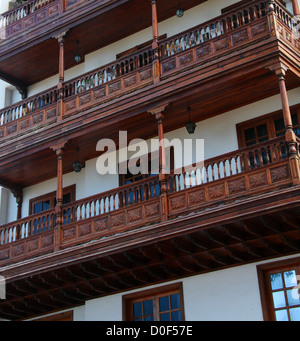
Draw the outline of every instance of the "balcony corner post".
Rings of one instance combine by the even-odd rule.
[[[269,0],[268,3],[268,15],[267,13],[269,31],[271,36],[276,36],[277,34],[277,25],[275,15],[275,4],[274,0]]]
[[[284,65],[280,64],[282,66],[275,71],[278,78],[282,105],[284,122],[286,131],[285,134],[285,140],[288,147],[290,168],[293,182],[294,185],[300,184],[300,172],[299,153],[296,136],[293,130],[293,126],[288,99],[286,87],[285,82],[285,76],[287,69]]]
[[[161,191],[160,195],[161,205],[161,220],[164,221],[168,220],[168,206],[167,183],[167,168],[166,155],[164,139],[164,131],[163,126],[164,112],[168,104],[163,105],[148,111],[150,113],[156,118],[158,126],[159,148],[159,179]]]
[[[160,81],[160,70],[159,49],[158,41],[159,35],[158,27],[157,10],[157,0],[151,0],[152,10],[152,25],[153,37],[152,48],[154,53],[153,68],[153,75],[154,83],[156,83]]]

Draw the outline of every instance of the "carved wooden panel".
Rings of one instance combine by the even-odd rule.
[[[231,195],[232,194],[238,193],[246,191],[246,182],[245,178],[240,178],[230,181],[228,181],[229,194]]]
[[[252,174],[254,175],[249,175],[248,180],[249,178],[249,184],[251,189],[254,188],[260,187],[268,184],[267,176],[266,171],[261,171],[263,172]]]
[[[290,173],[289,170],[288,165],[284,165],[270,169],[271,178],[271,182],[274,183],[287,179],[290,177]]]

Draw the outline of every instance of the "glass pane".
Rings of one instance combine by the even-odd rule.
[[[276,321],[288,321],[288,317],[287,310],[280,310],[275,312],[276,316]]]
[[[292,289],[287,291],[288,304],[291,306],[298,305],[300,305],[300,300],[299,296],[298,289]]]
[[[278,131],[285,130],[284,122],[283,118],[279,118],[281,119],[278,119],[274,121],[276,133]]]
[[[36,204],[34,206],[34,213],[33,211],[34,214],[39,213],[42,211],[42,204],[40,203]]]
[[[274,307],[277,308],[285,307],[286,305],[284,291],[281,291],[277,292],[273,292],[273,295]]]
[[[153,313],[153,301],[151,300],[147,300],[149,301],[144,301],[144,315],[152,315]]]
[[[138,303],[134,303],[133,306],[133,316],[136,317],[142,316],[142,302],[136,302]]]
[[[288,287],[293,287],[297,285],[297,281],[296,274],[295,270],[290,270],[292,271],[288,271],[284,272],[284,276],[285,286]]]
[[[267,126],[266,124],[262,124],[262,125],[257,126],[257,136],[260,137],[268,135],[267,132]]]
[[[245,139],[247,140],[251,140],[256,138],[255,129],[253,128],[249,128],[251,129],[246,129],[245,132]]]
[[[50,202],[48,199],[47,201],[43,201],[42,206],[42,210],[44,211],[50,209]]]
[[[290,308],[290,313],[291,321],[300,321],[300,308],[292,308],[291,310]]]
[[[160,315],[160,320],[163,321],[170,321],[170,313],[164,313]]]
[[[272,290],[275,290],[283,288],[283,284],[282,277],[281,273],[278,273],[270,275],[270,278]]]
[[[166,297],[160,297],[159,301],[160,307],[160,312],[169,310],[170,309],[169,302],[169,296],[164,296]]]
[[[292,122],[293,126],[300,124],[299,123],[297,114],[292,114]]]
[[[153,316],[147,316],[149,317],[145,317],[144,320],[145,321],[154,321]]]
[[[181,321],[181,311],[174,311],[176,312],[172,312],[172,321]]]
[[[171,309],[176,309],[180,308],[180,298],[179,294],[173,294],[175,295],[171,295]]]

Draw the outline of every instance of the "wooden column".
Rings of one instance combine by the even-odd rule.
[[[293,181],[294,184],[300,184],[300,179],[299,158],[297,154],[296,140],[296,136],[293,130],[292,118],[291,116],[288,98],[285,81],[285,76],[287,69],[283,64],[280,64],[280,68],[278,68],[275,72],[278,78],[283,114],[284,122],[286,131],[285,134],[285,139],[288,147],[290,163],[290,167]]]
[[[300,15],[300,12],[298,0],[292,0],[293,10],[294,15]]]
[[[56,217],[55,219],[54,236],[54,248],[56,251],[60,249],[61,241],[62,222],[63,224],[62,215],[63,193],[63,156],[64,148],[68,141],[64,141],[64,142],[59,143],[56,145],[51,147],[51,149],[55,151],[57,158],[57,183],[56,202],[55,213]]]
[[[168,104],[165,104],[149,111],[155,117],[157,121],[158,126],[159,148],[159,176],[161,191],[161,220],[164,221],[168,219],[168,207],[167,186],[167,178],[166,167],[167,169],[166,154],[164,140],[164,131],[163,126],[164,112]]]
[[[66,37],[68,32],[66,31],[54,37],[58,41],[59,45],[59,77],[57,89],[58,89],[57,113],[58,119],[62,119],[63,118],[64,110],[64,102],[63,104],[64,96],[64,87],[63,89],[64,83],[64,72],[65,68],[64,61],[64,48]]]
[[[158,40],[159,36],[158,26],[157,9],[157,1],[155,0],[151,0],[152,8],[152,25],[153,37],[152,48],[154,52],[153,71],[154,84],[160,81],[160,71],[159,50]]]

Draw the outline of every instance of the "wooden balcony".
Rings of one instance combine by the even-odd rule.
[[[227,60],[230,56],[235,60],[242,49],[248,51],[257,47],[259,51],[268,48],[262,45],[274,40],[274,36],[281,40],[299,57],[299,40],[293,32],[296,27],[290,14],[281,5],[276,4],[274,19],[268,15],[265,1],[255,1],[234,10],[173,37],[167,38],[159,42],[159,69],[161,87],[168,82],[176,81],[180,82],[180,77],[193,71],[195,79],[198,72],[203,81],[209,77],[213,78],[216,73],[228,71],[230,65]],[[127,95],[148,89],[153,92],[154,77],[153,70],[154,51],[150,45],[138,51],[65,82],[61,91],[56,88],[52,88],[24,100],[0,111],[0,140],[11,138],[64,119],[94,108],[96,110],[101,105],[106,105],[113,100],[119,101]],[[289,74],[287,80],[290,87],[296,86],[299,82],[298,78]],[[266,86],[259,93],[274,91],[272,85],[268,90]],[[245,59],[256,58],[255,55],[247,56],[245,51]],[[261,62],[261,68],[266,67],[265,63]],[[218,67],[213,63],[218,59]],[[295,66],[291,65],[291,70],[295,71]],[[183,85],[186,78],[182,78]],[[168,90],[164,90],[164,96]],[[269,64],[274,62],[268,60]]]
[[[162,195],[160,182],[157,175],[144,180],[62,206],[63,225],[58,239],[55,235],[56,216],[54,210],[46,211],[8,224],[0,227],[0,265],[3,266],[53,252],[57,249],[64,249],[126,232],[161,222],[163,208],[161,200]],[[280,137],[260,144],[253,147],[249,147],[205,161],[203,165],[196,168],[191,166],[175,171],[167,177],[167,218],[171,220],[181,216],[229,204],[248,198],[291,186],[293,181],[287,149],[284,138]]]

